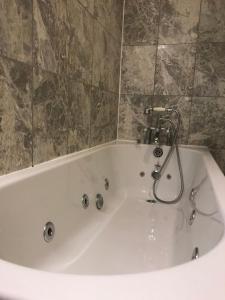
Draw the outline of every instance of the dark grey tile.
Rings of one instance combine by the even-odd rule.
[[[151,0],[153,1],[145,0],[140,1],[134,0],[126,1],[125,7],[124,20],[124,45],[131,45],[146,44],[150,45],[152,44],[156,44],[157,40],[158,28],[159,16],[159,12],[160,0]]]
[[[68,66],[67,71],[70,77],[77,80],[81,80],[91,85],[92,73],[93,51],[93,19],[90,15],[77,1],[71,0],[67,0],[68,16],[68,20],[70,28],[69,32],[68,57]]]
[[[153,98],[153,102],[154,106],[159,107],[165,107],[167,108],[172,107],[176,109],[180,112],[181,118],[181,125],[179,133],[179,143],[186,144],[188,143],[189,125],[190,121],[191,107],[191,97],[181,96],[154,96]],[[176,126],[177,123],[177,118],[175,114],[173,114],[169,115],[169,116]],[[155,113],[152,117],[153,122],[155,122],[157,118],[158,114],[159,113]],[[162,127],[169,127],[169,123],[167,122],[166,121]],[[162,113],[162,117],[166,116]],[[165,133],[164,135],[163,133],[164,137],[165,139]]]
[[[225,174],[225,149],[210,149],[210,151],[212,154],[219,167],[220,167],[223,173]]]
[[[93,146],[108,142],[116,139],[117,133],[117,129],[118,107],[118,95],[113,93],[105,92],[97,88],[93,88],[92,94],[91,107],[91,133],[90,146]]]
[[[67,136],[68,132],[67,115],[68,102],[67,97],[67,90],[65,80],[55,74],[39,70],[34,72],[33,110],[33,131],[34,135],[33,139],[34,143],[34,164],[52,159],[56,157],[67,153]]]
[[[44,70],[54,72],[66,72],[68,56],[69,27],[67,15],[67,5],[66,0],[50,1],[52,0],[33,0],[34,21],[33,30],[34,56],[34,63],[36,67],[40,67]]]
[[[93,16],[94,12],[94,0],[79,0],[79,1]]]
[[[25,64],[2,58],[0,58],[0,152],[1,156],[0,165],[0,173],[3,174],[27,167],[32,165],[32,129],[31,122],[32,124],[31,101],[31,88],[32,68]]]
[[[213,149],[223,148],[225,144],[225,137],[224,133],[225,123],[225,97],[202,97],[204,98],[198,97],[193,98],[190,126],[189,144],[205,145]]]
[[[31,63],[32,61],[32,0],[26,0],[22,1],[20,0],[2,0],[0,4],[0,53],[8,57],[24,62]]]
[[[155,95],[191,95],[193,90],[194,65],[195,61],[195,54],[196,50],[194,45],[188,44],[190,45],[179,44],[181,45],[162,45],[158,47],[157,63],[156,67],[155,82]]]
[[[150,117],[144,114],[144,109],[147,107],[152,106],[152,96],[136,95],[121,95],[119,107],[119,121],[118,138],[123,139],[128,139],[134,140],[143,138],[144,128],[149,127],[151,123]]]
[[[90,117],[91,95],[91,87],[86,85],[82,83],[78,83],[73,80],[67,80],[68,88],[68,130],[69,128],[68,137],[68,151],[69,153],[87,148],[88,148],[89,144],[90,122]]]
[[[225,96],[225,43],[214,44],[210,43],[202,43],[198,45],[197,51],[196,64],[196,68],[194,84],[194,94],[197,96]]]
[[[203,0],[202,3],[200,22],[199,31],[199,40],[203,42],[203,41],[212,42],[225,42],[225,1],[223,0]]]
[[[200,4],[201,0],[190,0],[186,1],[180,0],[162,0],[161,4],[161,8],[159,34],[159,44],[168,44],[191,43],[196,42],[198,36],[197,33],[199,18],[200,8]]]
[[[103,28],[96,20],[94,26],[94,33],[93,66],[93,73],[92,84],[97,87],[110,91],[118,93],[119,89],[119,84],[120,62],[120,44],[115,41]]]
[[[108,1],[102,0],[95,0],[94,7],[94,14],[95,16],[98,20],[106,29],[109,32],[113,35],[115,39],[119,42],[121,41],[122,27],[123,2],[123,0],[106,0]]]
[[[126,46],[123,48],[122,69],[122,83],[121,81],[122,87],[122,93],[153,94],[154,84],[155,62],[156,46]]]

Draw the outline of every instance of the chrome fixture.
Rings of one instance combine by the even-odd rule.
[[[169,128],[160,127],[160,128],[155,127],[151,127],[149,128],[144,128],[143,133],[143,144],[152,144],[158,146],[160,146],[160,138],[162,134],[162,132],[165,132],[166,134],[166,145],[171,145],[171,129]],[[142,139],[138,139],[137,142],[138,143],[142,143]]]
[[[197,213],[203,216],[209,217],[212,216],[217,213],[217,210],[215,210],[211,212],[204,212],[198,208],[197,209],[196,201],[196,197],[201,187],[204,183],[206,181],[207,177],[204,177],[198,185],[191,189],[191,191],[189,195],[189,201],[190,201],[193,208],[196,212]]]
[[[163,127],[161,126],[162,120],[165,120],[159,115],[158,114],[157,119],[156,126],[154,127],[144,128],[143,137],[143,143],[146,144],[153,144],[159,147],[161,142],[161,136],[164,131],[166,134],[166,145],[170,145],[172,144],[172,140],[171,138],[172,134],[171,131],[171,127]],[[144,110],[144,114],[148,115],[154,112],[172,112],[172,110],[171,108],[165,109],[167,108],[155,108],[149,107],[151,108],[147,108]],[[141,143],[141,139],[139,139],[138,142]]]
[[[84,209],[88,208],[89,204],[89,198],[87,194],[83,194],[82,199],[82,205]]]
[[[43,235],[45,242],[48,242],[52,241],[53,237],[54,239],[55,231],[55,227],[53,223],[51,222],[47,222],[44,227],[43,234]]]
[[[191,226],[193,223],[196,217],[196,210],[193,210],[189,219],[189,225]]]
[[[153,150],[153,154],[154,156],[160,158],[158,157],[162,157],[163,153],[163,149],[161,147],[157,147]]]
[[[197,247],[195,247],[192,254],[192,260],[198,259],[199,257],[199,248]]]
[[[139,173],[140,177],[144,177],[145,176],[145,172],[143,171],[142,171]]]
[[[108,178],[105,178],[105,190],[109,190],[109,186],[110,186]]]
[[[149,199],[145,201],[152,204],[154,204],[158,202],[154,199]]]
[[[181,163],[179,150],[178,145],[178,138],[181,122],[181,116],[179,111],[174,107],[167,108],[159,107],[150,107],[145,109],[144,114],[161,113],[157,115],[157,120],[156,127],[151,127],[149,132],[150,132],[148,140],[150,143],[153,141],[157,148],[162,148],[160,147],[161,139],[161,135],[162,131],[165,131],[167,135],[167,144],[171,146],[166,157],[162,165],[158,171],[153,171],[152,175],[154,179],[153,188],[153,194],[156,200],[161,203],[166,204],[175,204],[181,200],[184,190],[184,184],[183,173]],[[174,151],[176,149],[176,153],[179,171],[180,177],[180,191],[176,198],[172,200],[168,201],[161,199],[157,196],[156,190],[157,184],[158,184],[163,173]],[[176,123],[171,120],[172,114],[176,115]],[[159,149],[157,149],[155,154],[161,154]],[[167,113],[167,116],[161,116],[162,113]],[[160,125],[164,123],[164,128]],[[170,127],[165,127],[166,123]],[[151,135],[153,131],[153,136]]]
[[[96,206],[98,210],[101,210],[103,208],[104,200],[102,195],[101,194],[97,194],[96,197]]]
[[[161,177],[161,171],[160,173],[161,166],[158,164],[156,164],[155,167],[155,169],[151,174],[154,180],[159,180]]]

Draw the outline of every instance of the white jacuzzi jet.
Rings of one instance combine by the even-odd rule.
[[[225,266],[223,262],[225,253],[224,225],[225,207],[225,190],[224,177],[206,147],[179,147],[185,187],[181,201],[175,204],[165,205],[154,200],[152,171],[157,163],[162,165],[164,157],[153,157],[154,146],[130,143],[121,141],[87,150],[48,162],[41,165],[0,177],[0,298],[19,299],[96,299],[100,300],[117,299],[151,299],[155,300],[176,299],[203,300],[224,299],[224,290]],[[157,186],[157,194],[159,198],[169,201],[177,196],[180,190],[180,181],[178,177],[176,157],[174,152]],[[162,146],[164,156],[168,153],[170,147]]]

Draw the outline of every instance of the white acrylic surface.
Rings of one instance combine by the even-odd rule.
[[[145,199],[153,199],[151,173],[156,163],[162,163],[163,158],[158,161],[152,154],[152,146],[118,143],[86,151],[5,176],[0,177],[0,277],[4,285],[0,284],[0,294],[9,297],[35,299],[61,299],[64,285],[64,299],[144,299],[211,299],[207,284],[212,280],[217,289],[217,299],[223,299],[224,284],[220,286],[220,277],[225,271],[222,261],[225,251],[225,243],[223,234],[225,210],[225,179],[206,148],[181,147],[181,154],[185,183],[185,192],[181,203],[170,206],[146,203]],[[179,180],[175,158],[173,157],[158,187],[158,195],[170,201],[179,191]],[[198,214],[192,226],[187,223],[193,209],[188,198],[191,189],[203,181],[196,198],[197,208],[205,213],[216,212],[213,216],[207,217]],[[43,242],[43,226],[48,221],[55,223],[56,233],[52,243]],[[98,211],[95,206],[95,197],[96,193],[102,193],[105,201],[103,210]],[[90,196],[90,206],[85,211],[82,207],[81,199],[84,192]],[[199,247],[201,258],[194,262],[190,261],[193,249]],[[183,280],[193,288],[193,295],[189,289],[181,298]],[[104,180],[107,176],[110,182],[110,188],[107,192],[104,188]],[[166,177],[167,173],[173,176],[169,181]],[[23,284],[29,279],[29,288]],[[82,290],[88,285],[90,292]],[[198,280],[198,286],[194,285],[194,280]],[[138,175],[144,171],[145,177]],[[176,292],[172,287],[176,284]],[[125,286],[129,286],[129,294]],[[211,270],[208,275],[205,270]],[[165,146],[164,153],[168,150]],[[164,289],[159,288],[164,285]]]

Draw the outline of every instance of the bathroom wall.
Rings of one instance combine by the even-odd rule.
[[[164,106],[177,105],[182,114],[183,124],[180,142],[185,144],[208,145],[220,166],[225,173],[225,0],[219,0],[126,0],[125,5],[123,39],[122,72],[118,138],[134,140],[142,136],[143,128],[149,125],[149,119],[143,115],[144,107],[149,105]]]
[[[0,175],[46,161],[65,154],[90,147],[116,139],[118,103],[121,39],[122,15],[123,0],[59,0],[55,1],[47,0],[1,0],[0,5],[0,157]]]

